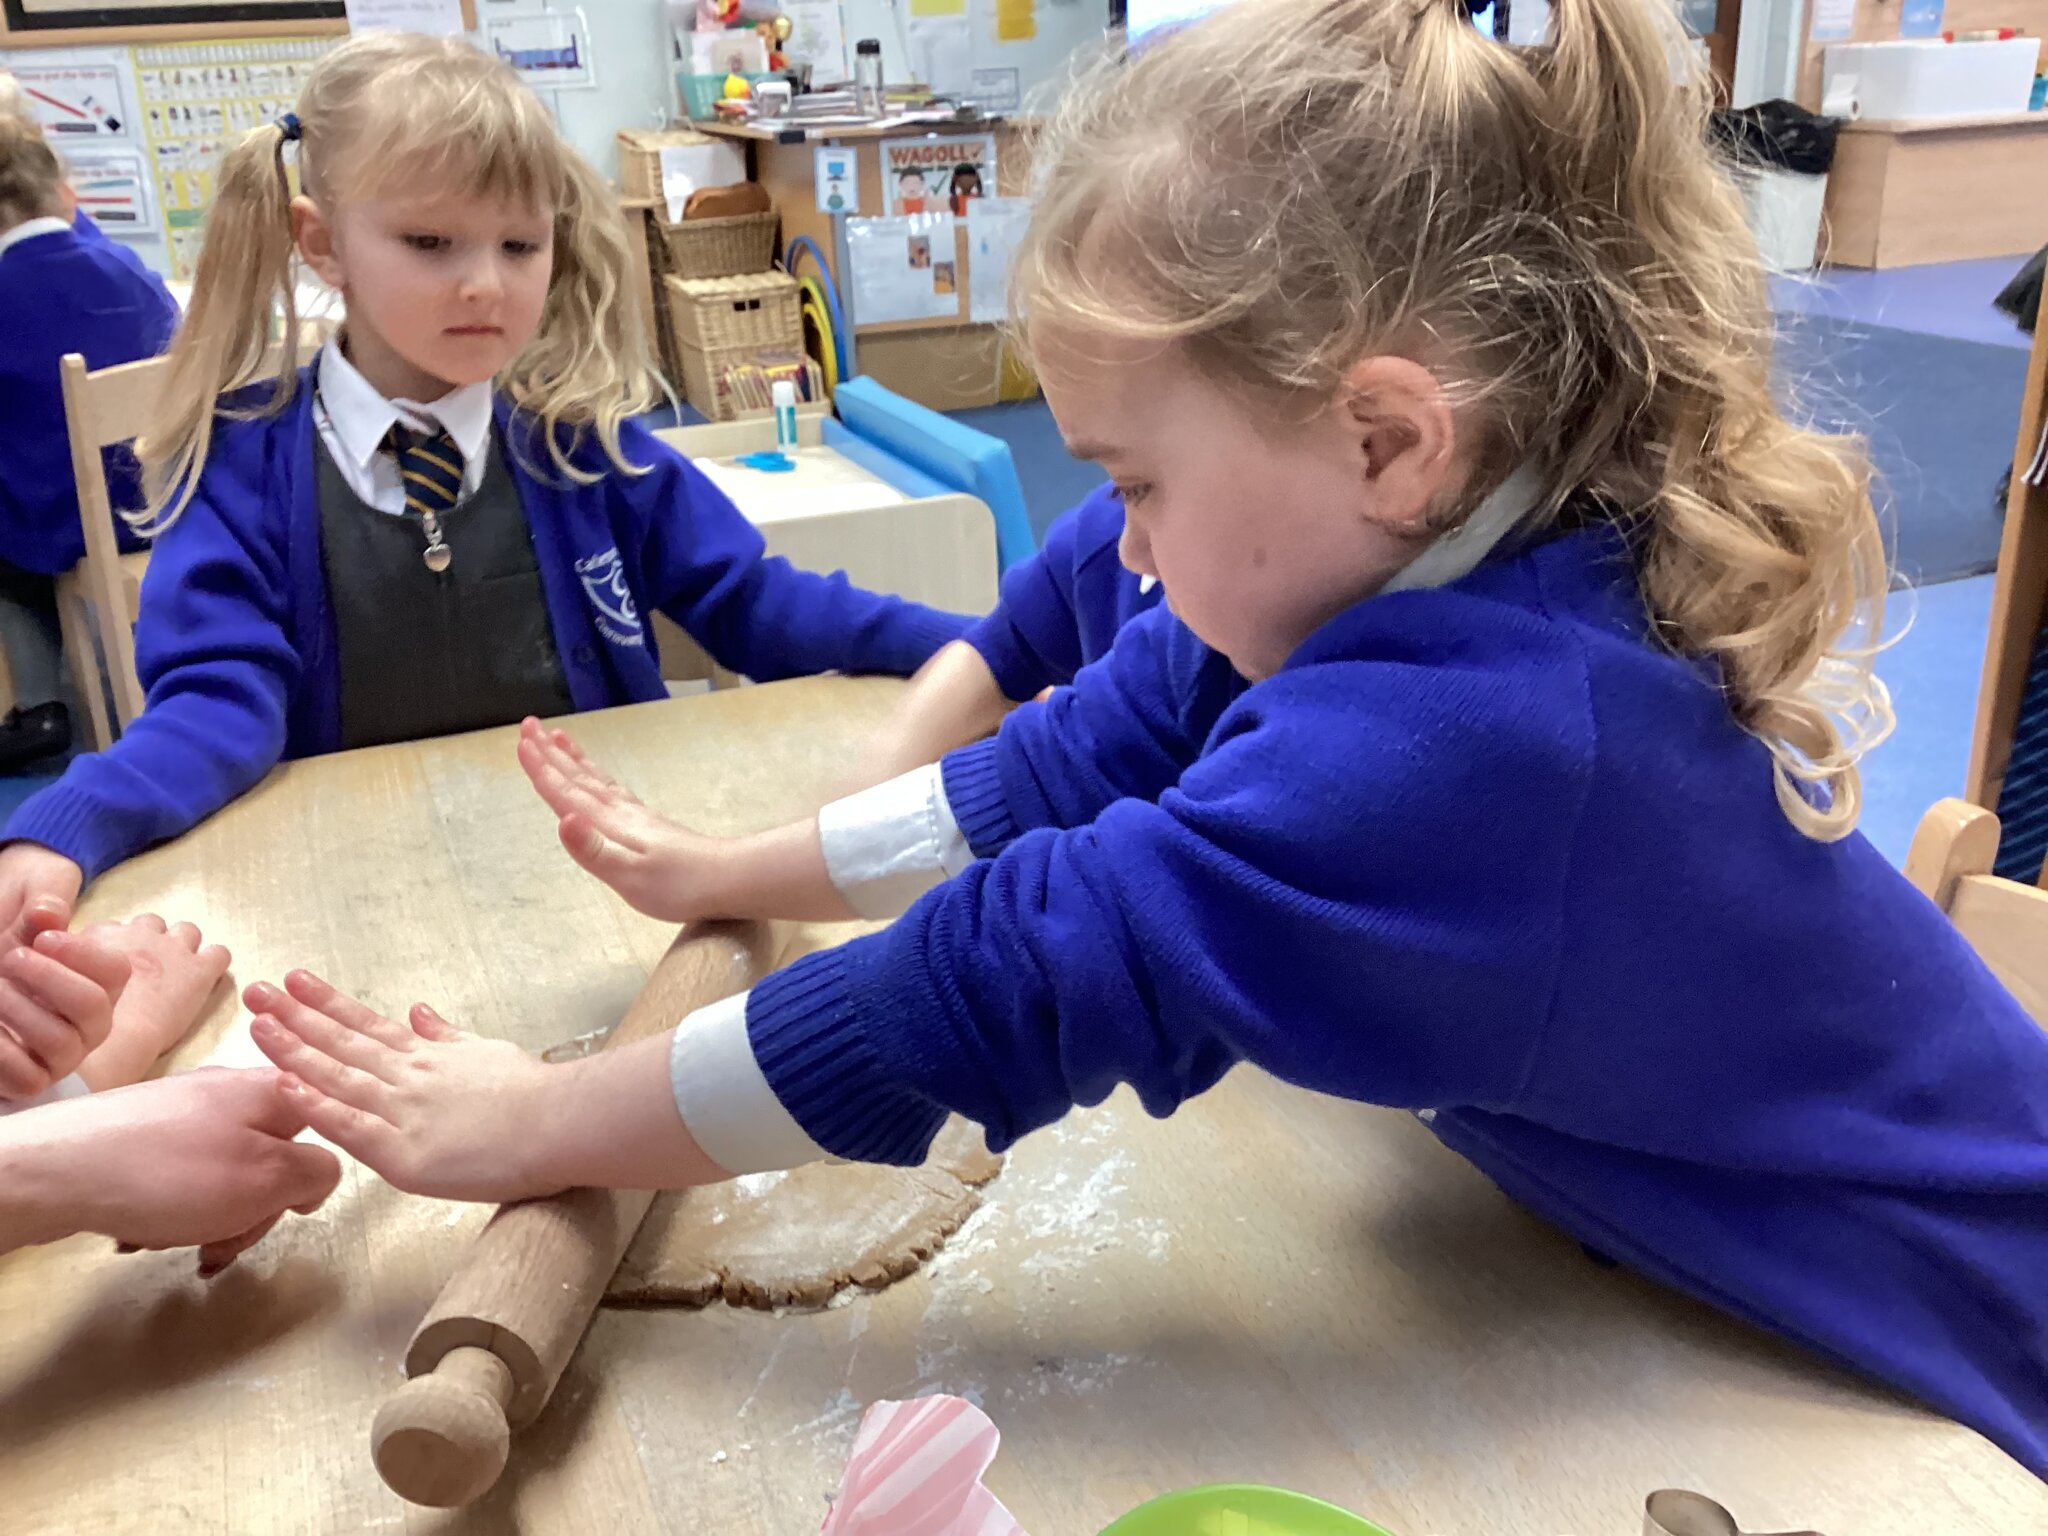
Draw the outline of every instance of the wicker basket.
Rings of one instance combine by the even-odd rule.
[[[819,400],[824,399],[823,378],[816,364],[802,354],[800,347],[764,348],[752,345],[715,347],[708,350],[684,344],[677,347],[681,362],[681,392],[684,399],[712,421],[726,421],[749,415],[767,414],[771,401],[765,370],[803,368],[807,384],[799,390],[800,399]]]
[[[665,271],[674,276],[686,279],[706,279],[768,272],[773,268],[779,223],[778,213],[773,211],[730,218],[696,219],[661,226],[667,249]]]
[[[715,140],[692,129],[649,130],[645,129],[625,129],[616,133],[620,188],[624,196],[635,199],[650,199],[659,204],[664,197],[660,156],[661,149],[712,144]]]
[[[665,282],[671,320],[677,340],[682,345],[706,351],[732,347],[804,348],[799,284],[785,273],[764,272],[705,280],[670,277]]]

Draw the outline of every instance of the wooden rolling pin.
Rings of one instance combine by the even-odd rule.
[[[499,1207],[463,1265],[447,1283],[408,1347],[405,1365],[409,1380],[381,1406],[372,1426],[372,1452],[380,1475],[393,1490],[414,1503],[438,1507],[465,1505],[492,1487],[508,1461],[510,1434],[534,1420],[544,1407],[653,1198],[647,1191],[576,1189],[552,1197]],[[750,986],[765,971],[773,949],[765,924],[693,926],[679,936],[604,1047],[611,1049],[671,1028],[690,1011]]]

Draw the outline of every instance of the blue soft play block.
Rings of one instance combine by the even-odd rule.
[[[999,565],[1004,570],[1035,553],[1036,545],[1015,465],[1006,442],[905,399],[866,377],[841,382],[832,399],[840,421],[857,436],[936,482],[944,490],[974,495],[991,509],[996,534]]]

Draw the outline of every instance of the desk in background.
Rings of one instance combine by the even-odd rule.
[[[998,184],[993,195],[1021,198],[1030,191],[1031,124],[1021,120],[973,119],[957,123],[928,121],[849,127],[807,127],[796,121],[692,123],[701,132],[738,141],[751,151],[753,178],[768,190],[781,216],[782,244],[809,235],[825,255],[844,301],[851,287],[835,245],[833,217],[817,208],[814,149],[823,143],[849,146],[856,154],[861,216],[880,216],[885,210],[880,146],[884,141],[983,132],[995,134]],[[965,409],[1035,395],[1036,379],[1007,354],[1000,327],[969,322],[970,258],[965,219],[956,227],[957,314],[952,318],[879,323],[854,322],[858,370],[907,398],[937,410]]]

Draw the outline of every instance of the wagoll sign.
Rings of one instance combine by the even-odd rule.
[[[965,216],[970,199],[997,195],[996,146],[992,133],[882,141],[884,194],[887,212],[902,215],[948,213]]]

